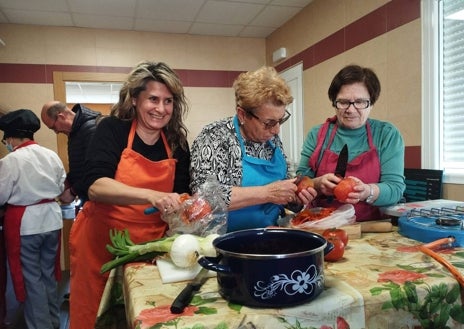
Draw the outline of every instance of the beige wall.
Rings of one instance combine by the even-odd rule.
[[[334,109],[330,106],[327,90],[334,75],[345,65],[354,63],[373,68],[378,75],[382,85],[381,95],[372,112],[371,117],[392,122],[401,130],[406,146],[417,146],[421,144],[421,20],[417,19],[368,41],[356,47],[305,70],[303,74],[304,128],[306,133],[312,126],[320,123],[328,117],[335,114]],[[272,52],[281,47],[286,47],[289,58],[308,48],[365,15],[386,4],[389,0],[314,0],[294,18],[272,34],[266,41],[266,59],[268,64],[272,65]],[[445,198],[464,201],[464,185],[445,184],[443,192]]]
[[[325,61],[304,71],[303,82],[304,90],[305,130],[309,130],[314,125],[320,123],[328,117],[335,114],[334,110],[330,105],[327,94],[327,90],[333,77],[343,66],[353,63],[373,68],[378,75],[382,85],[381,95],[372,112],[371,117],[392,122],[402,131],[406,146],[421,144],[421,136],[420,115],[421,91],[421,23],[418,19],[362,44]],[[388,2],[387,0],[315,0],[292,20],[271,35],[266,42],[266,55],[267,63],[272,64],[272,52],[281,47],[287,48],[289,58],[311,46],[363,16]]]
[[[139,62],[146,59],[165,62],[175,69],[243,71],[256,69],[265,63],[265,39],[252,38],[210,37],[155,33],[100,30],[92,29],[0,24],[0,33],[7,46],[0,48],[0,63],[67,65],[93,66],[132,67]],[[190,103],[191,108],[186,122],[190,132],[189,137],[190,143],[199,132],[202,126],[214,120],[234,113],[234,97],[232,88],[219,88],[187,87],[185,91]],[[7,110],[28,108],[39,114],[43,104],[54,97],[53,84],[0,83],[0,108]],[[44,126],[34,136],[39,143],[56,151],[57,147],[55,134]]]

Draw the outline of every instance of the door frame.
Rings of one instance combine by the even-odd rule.
[[[303,95],[303,63],[299,63],[281,72],[279,72],[280,76],[286,80],[291,90],[292,95],[294,99],[288,109],[292,115],[286,124],[282,125],[280,134],[289,165],[289,171],[292,175],[299,164],[302,146],[304,141],[304,130]]]
[[[64,103],[66,103],[66,82],[70,81],[77,82],[122,82],[126,80],[128,74],[122,73],[108,73],[86,72],[71,72],[55,71],[53,74],[53,83],[54,99]],[[67,135],[59,133],[61,134],[57,134],[57,153],[64,165],[66,171],[70,170],[69,169],[67,143]]]

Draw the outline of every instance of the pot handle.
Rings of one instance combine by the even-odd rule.
[[[324,249],[324,255],[326,255],[331,251],[334,249],[334,244],[328,241],[327,240],[327,244],[325,248]]]
[[[231,272],[230,268],[228,266],[222,265],[218,263],[219,259],[222,258],[221,256],[217,257],[208,257],[204,256],[199,258],[198,258],[197,262],[204,268],[217,272],[221,273],[230,274]]]

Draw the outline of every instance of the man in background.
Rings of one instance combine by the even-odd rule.
[[[66,188],[61,200],[64,203],[69,203],[75,200],[76,196],[80,199],[81,205],[88,199],[86,190],[82,187],[81,180],[84,174],[85,158],[88,146],[95,132],[97,122],[101,117],[101,113],[92,110],[80,104],[75,104],[71,110],[65,103],[54,100],[44,104],[41,113],[42,122],[50,129],[57,133],[62,133],[68,136],[68,150],[69,172],[67,173]]]

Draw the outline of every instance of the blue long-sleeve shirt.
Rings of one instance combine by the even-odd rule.
[[[381,173],[380,180],[377,184],[380,192],[378,197],[374,204],[377,206],[385,206],[396,204],[401,198],[405,189],[404,174],[404,141],[398,129],[391,123],[373,119],[368,119],[370,125],[373,138],[373,142],[377,149],[381,165]],[[330,149],[338,152],[344,144],[348,144],[349,154],[348,162],[369,149],[366,127],[365,126],[355,129],[346,129],[342,127],[338,127],[332,144]],[[316,176],[309,166],[308,162],[317,145],[317,134],[322,124],[312,128],[308,133],[303,144],[300,162],[296,172],[312,177]],[[331,124],[327,133],[321,152],[321,157],[327,146],[330,134],[335,124]]]

